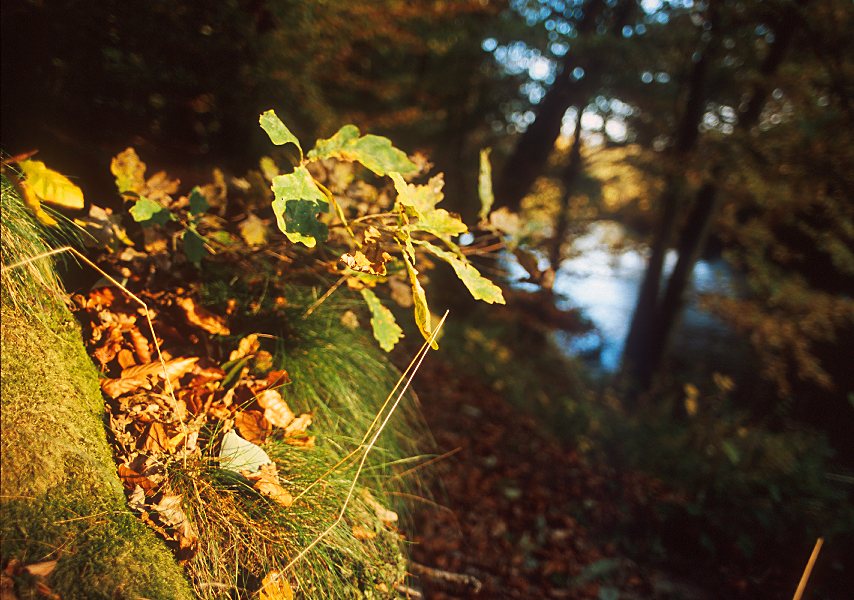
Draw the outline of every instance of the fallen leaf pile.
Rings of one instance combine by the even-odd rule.
[[[141,292],[158,338],[155,345],[144,309],[116,288],[104,287],[72,298],[90,352],[101,370],[100,386],[106,398],[118,472],[131,506],[151,528],[172,544],[180,561],[190,559],[197,549],[198,535],[184,510],[184,499],[170,488],[165,466],[171,461],[204,461],[219,457],[219,467],[239,474],[262,496],[284,507],[290,506],[293,497],[281,484],[277,468],[260,446],[273,436],[291,445],[307,449],[313,447],[314,437],[306,432],[312,421],[311,413],[294,414],[280,391],[290,380],[286,371],[273,369],[273,355],[261,349],[258,333],[242,338],[223,364],[219,364],[209,356],[227,341],[220,337],[231,334],[225,318],[203,309],[190,294],[179,288],[172,292]],[[245,456],[255,457],[246,463]]]

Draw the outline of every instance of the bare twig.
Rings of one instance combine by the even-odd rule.
[[[816,542],[813,550],[809,558],[797,588],[793,597],[793,600],[800,600],[803,594],[815,563],[824,541],[822,537],[819,537]]]
[[[409,568],[413,575],[432,580],[458,589],[461,588],[466,590],[473,594],[478,594],[481,590],[483,586],[482,582],[475,577],[467,574],[451,572],[426,566],[415,562],[409,562]]]
[[[345,275],[340,278],[319,298],[305,311],[302,318],[304,319],[311,315],[321,304],[345,282],[349,275]]]

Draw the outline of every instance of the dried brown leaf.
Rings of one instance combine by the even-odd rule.
[[[134,349],[138,358],[141,363],[147,363],[151,362],[151,352],[148,340],[138,329],[134,328],[129,332]]]
[[[229,357],[229,361],[235,361],[255,353],[260,349],[260,343],[258,340],[258,334],[251,334],[241,339],[237,349],[231,352]]]
[[[254,488],[264,496],[285,507],[289,507],[293,502],[293,498],[291,494],[280,485],[277,469],[275,463],[261,465],[257,472],[253,473],[242,472],[246,477],[254,482]]]
[[[271,430],[271,426],[261,411],[253,410],[249,410],[236,413],[234,417],[236,427],[241,436],[248,441],[257,444],[263,444]]]
[[[146,493],[150,492],[156,488],[157,484],[152,481],[147,477],[125,465],[120,464],[118,467],[118,474],[124,485],[133,491],[138,486]]]
[[[150,423],[145,432],[140,438],[141,449],[147,452],[155,453],[170,452],[170,437],[166,431],[165,426],[159,422],[155,421]]]
[[[135,365],[136,361],[133,354],[130,350],[126,349],[121,349],[118,353],[117,358],[119,365],[124,369]]]
[[[199,327],[212,334],[217,335],[229,335],[231,330],[226,326],[224,317],[214,314],[197,304],[190,296],[176,299],[176,304],[182,309],[189,323]]]
[[[286,436],[301,434],[305,432],[312,422],[312,417],[311,413],[304,413],[292,420],[289,425],[285,427]]]
[[[274,426],[285,428],[295,419],[295,416],[284,400],[279,392],[274,390],[265,390],[258,394],[257,399],[258,404],[265,409],[264,415],[267,420]]]
[[[369,490],[365,489],[362,493],[363,498],[367,505],[371,507],[375,512],[376,515],[379,520],[385,523],[395,522],[398,521],[398,517],[397,513],[386,508],[375,499]]]
[[[371,540],[377,538],[377,533],[364,527],[357,524],[352,526],[352,531],[353,535],[356,539],[363,540]]]
[[[36,577],[48,577],[53,572],[57,565],[58,560],[50,560],[23,566],[23,570],[29,574]]]
[[[146,389],[151,389],[150,383],[147,377],[124,377],[117,379],[104,378],[100,380],[100,385],[103,392],[113,400],[124,394],[137,390],[141,388]]]

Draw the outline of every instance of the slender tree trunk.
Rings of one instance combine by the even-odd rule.
[[[561,65],[556,79],[536,109],[536,118],[520,137],[513,151],[506,161],[497,179],[496,192],[496,205],[518,210],[520,203],[542,171],[560,133],[564,115],[571,106],[582,104],[597,85],[602,68],[598,56],[577,57],[575,53],[569,52]],[[608,4],[603,0],[586,0],[583,9],[583,16],[576,26],[580,36],[602,35],[597,33],[597,25]],[[609,34],[618,35],[624,25],[629,22],[637,7],[635,0],[622,0],[610,10]],[[579,66],[585,69],[585,77],[579,80],[573,79],[571,75],[574,69]]]
[[[581,149],[582,145],[581,134],[581,116],[579,107],[573,142],[568,161],[562,173],[562,182],[564,190],[562,202],[557,215],[553,237],[550,242],[549,253],[549,260],[551,268],[556,271],[559,267],[561,259],[561,249],[570,224],[569,216],[571,195],[582,169]]]
[[[698,129],[705,106],[707,76],[709,64],[716,49],[715,12],[710,12],[710,19],[713,24],[713,37],[703,50],[701,56],[693,65],[687,84],[686,99],[675,141],[669,152],[670,171],[659,204],[661,208],[660,216],[651,247],[651,253],[640,289],[628,336],[625,345],[623,359],[623,374],[630,382],[642,389],[646,388],[654,365],[650,360],[648,345],[655,324],[666,253],[672,240],[679,213],[679,205],[684,179],[684,172],[674,172],[676,161],[683,163],[693,152],[699,136]]]
[[[720,203],[717,181],[725,169],[719,163],[711,171],[711,178],[701,186],[681,232],[677,245],[678,259],[660,301],[661,265],[650,275],[654,263],[651,259],[648,275],[652,281],[648,284],[645,276],[630,334],[627,340],[623,366],[628,367],[639,390],[648,389],[666,351],[673,328],[683,307],[685,293],[696,263],[705,245],[714,216]],[[763,77],[755,86],[739,118],[737,127],[742,134],[748,135],[751,128],[756,125],[768,95],[768,80],[777,72],[789,46],[800,17],[797,7],[789,6],[783,14],[775,30],[776,39],[758,70]],[[642,322],[637,322],[642,308],[644,312]]]

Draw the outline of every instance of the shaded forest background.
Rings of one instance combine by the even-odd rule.
[[[848,445],[854,417],[854,227],[852,125],[852,6],[845,0],[662,2],[654,0],[410,0],[295,2],[235,0],[220,3],[102,2],[95,7],[73,1],[4,3],[2,26],[2,147],[11,154],[39,148],[39,158],[84,183],[88,199],[109,206],[114,185],[106,166],[119,150],[133,144],[155,170],[165,168],[185,181],[201,180],[215,166],[237,175],[255,167],[266,145],[256,116],[271,105],[303,141],[329,136],[346,122],[388,137],[407,151],[423,151],[446,177],[446,204],[470,220],[477,214],[478,152],[491,146],[497,204],[520,214],[524,232],[514,255],[534,293],[510,301],[510,311],[529,327],[548,334],[555,323],[530,317],[563,300],[554,285],[563,261],[584,252],[572,244],[599,222],[617,222],[624,228],[615,248],[638,247],[646,260],[618,372],[603,374],[579,361],[565,367],[585,381],[566,392],[570,425],[560,433],[574,441],[600,438],[601,450],[628,464],[653,465],[694,492],[708,473],[722,479],[698,496],[681,523],[693,528],[691,510],[721,509],[704,515],[723,530],[740,492],[768,500],[751,508],[767,546],[736,535],[725,551],[718,538],[695,541],[715,561],[723,554],[751,561],[774,543],[802,544],[852,525],[839,515],[812,514],[808,526],[798,509],[784,510],[791,497],[843,498],[850,493],[854,460]],[[723,258],[739,284],[736,292],[707,294],[701,304],[733,333],[737,368],[729,373],[704,357],[702,339],[694,357],[672,354],[697,260]],[[477,324],[482,316],[449,290],[442,299]],[[618,450],[601,440],[619,439],[630,423],[639,423],[626,446]],[[683,442],[697,450],[689,460]],[[606,432],[591,434],[591,422]]]

